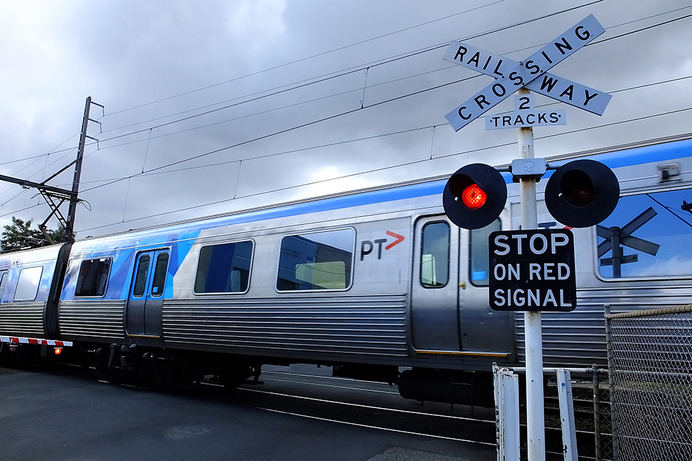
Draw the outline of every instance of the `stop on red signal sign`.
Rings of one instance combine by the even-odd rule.
[[[576,286],[573,235],[569,229],[542,229],[521,231],[498,231],[490,234],[489,241],[490,278],[489,283],[489,304],[492,309],[504,311],[570,311],[576,308]]]

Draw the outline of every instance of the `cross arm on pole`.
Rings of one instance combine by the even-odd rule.
[[[26,188],[35,188],[42,192],[46,192],[59,197],[64,197],[68,199],[76,195],[73,191],[66,189],[56,187],[23,179],[16,178],[4,175],[0,175],[0,181],[8,182],[20,185]]]

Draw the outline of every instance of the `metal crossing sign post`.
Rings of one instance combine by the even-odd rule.
[[[486,121],[486,129],[519,128],[518,143],[522,160],[513,161],[525,167],[534,160],[533,126],[564,124],[567,119],[562,111],[547,112],[542,114],[534,110],[530,90],[596,114],[601,115],[611,98],[608,94],[549,73],[550,69],[606,31],[593,15],[589,15],[524,60],[519,62],[481,50],[465,43],[453,41],[448,48],[443,59],[494,77],[495,81],[449,112],[446,117],[454,130],[458,131],[518,91],[514,112],[491,116]],[[541,320],[541,309],[524,310],[526,371],[528,460],[539,461],[545,459],[545,438]],[[543,165],[541,174],[520,174],[512,170],[514,177],[519,179],[521,190],[522,229],[528,237],[528,232],[537,228],[536,182],[545,171],[545,159],[536,159],[536,163]],[[460,169],[448,183],[445,192],[447,196],[444,209],[448,215],[447,206],[455,207],[454,189],[468,187]],[[576,295],[573,301],[564,300],[566,310],[571,310],[576,304]],[[543,265],[543,277],[547,274],[548,267],[559,267]],[[560,264],[566,261],[554,260],[545,263]],[[558,237],[558,242],[572,242]],[[499,233],[509,238],[510,234]]]

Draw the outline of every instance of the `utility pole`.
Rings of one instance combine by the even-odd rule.
[[[75,238],[74,231],[74,224],[76,209],[79,200],[78,196],[82,162],[87,138],[99,142],[96,138],[91,137],[87,133],[89,122],[101,123],[90,118],[90,110],[92,103],[104,109],[103,105],[93,102],[89,96],[86,100],[76,160],[72,162],[51,176],[40,183],[8,176],[0,175],[0,181],[15,183],[27,188],[36,188],[49,206],[51,211],[47,218],[38,226],[49,242],[53,243],[47,233],[46,223],[55,215],[61,226],[66,229],[67,242],[73,242]],[[47,183],[74,165],[75,166],[72,188],[69,190],[48,185]],[[66,219],[60,210],[60,205],[69,200],[69,207]]]
[[[86,100],[80,137],[77,156],[75,163],[75,167],[72,187],[70,197],[70,201],[67,218],[65,226],[66,231],[69,241],[74,241],[74,224],[76,211],[76,207],[79,201],[78,195],[83,157],[85,148],[86,138],[95,139],[87,136],[87,131],[90,118],[90,110],[92,102],[90,95]],[[103,108],[100,104],[92,103],[100,106]]]

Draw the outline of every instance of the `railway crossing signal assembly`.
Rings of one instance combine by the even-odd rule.
[[[561,223],[569,227],[588,227],[598,224],[611,214],[619,200],[619,183],[614,173],[602,163],[591,160],[582,159],[570,162],[558,168],[550,178],[545,188],[545,203],[551,215]],[[507,190],[505,181],[500,173],[489,165],[475,163],[460,168],[448,179],[443,194],[443,205],[446,214],[453,223],[462,228],[469,229],[478,229],[486,226],[498,218],[504,208],[507,196]],[[523,173],[513,168],[514,177],[536,176],[535,172]]]
[[[520,62],[481,50],[465,43],[452,41],[443,59],[494,77],[493,82],[448,113],[446,117],[453,129],[458,131],[518,91],[514,112],[496,115],[486,122],[486,129],[519,128],[518,145],[522,158],[513,162],[512,174],[521,183],[521,222],[527,238],[544,239],[562,239],[557,235],[544,235],[537,231],[536,181],[542,177],[546,167],[545,159],[534,159],[533,126],[565,124],[566,118],[562,112],[541,112],[534,109],[530,91],[534,91],[599,115],[603,113],[610,99],[608,94],[554,75],[547,72],[606,31],[592,14],[579,22]],[[598,223],[612,212],[619,198],[619,187],[614,174],[603,165],[576,161],[559,168],[546,188],[546,204],[555,218],[570,227],[587,227]],[[472,164],[460,169],[449,178],[443,193],[443,205],[448,218],[460,227],[474,229],[486,226],[496,219],[504,208],[507,191],[502,176],[487,165]],[[526,353],[527,411],[527,451],[529,460],[545,460],[541,315],[541,306],[525,309],[524,321]],[[532,273],[553,276],[552,267],[571,267],[562,260],[529,261],[545,269]],[[496,250],[496,254],[510,257],[503,267],[517,269],[516,263],[511,259],[521,252]],[[570,310],[576,304],[569,295],[558,305]],[[527,304],[519,299],[512,296],[512,304]],[[560,250],[567,248],[571,237],[563,237],[566,244]],[[570,285],[556,288],[572,291]],[[562,252],[555,250],[554,256],[559,259]],[[513,237],[496,235],[500,240]],[[505,306],[510,302],[505,296]]]

